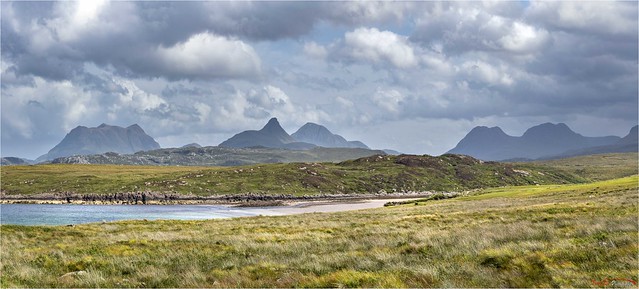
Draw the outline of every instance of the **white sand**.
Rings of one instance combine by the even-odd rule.
[[[408,198],[404,199],[381,199],[342,201],[344,200],[334,201],[319,201],[297,202],[287,206],[254,208],[244,208],[244,210],[263,215],[287,215],[309,213],[318,213],[335,212],[357,210],[383,207],[388,202],[395,202],[415,200],[420,198]]]

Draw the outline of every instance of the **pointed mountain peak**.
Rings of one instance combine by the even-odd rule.
[[[295,141],[281,126],[276,118],[271,118],[265,126],[260,131],[250,130],[244,131],[233,136],[220,144],[221,147],[255,147],[260,146],[274,148],[281,148],[287,146],[285,145]]]
[[[97,127],[100,128],[110,127],[111,126],[105,123],[102,123],[102,124]]]
[[[281,126],[277,118],[273,117],[268,122],[260,131],[265,132],[277,132],[281,131],[285,132],[283,128]]]

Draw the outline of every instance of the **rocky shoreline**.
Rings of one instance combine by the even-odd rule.
[[[204,196],[149,192],[128,192],[126,193],[100,194],[85,194],[63,193],[25,195],[10,195],[0,192],[0,204],[81,204],[104,205],[179,205],[208,204],[231,205],[246,207],[277,206],[284,206],[295,202],[318,201],[354,201],[359,200],[382,199],[427,198],[439,192],[382,193],[376,194],[329,194],[296,196],[289,194],[264,194],[256,193],[225,195]]]

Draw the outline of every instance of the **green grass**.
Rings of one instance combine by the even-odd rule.
[[[626,178],[586,184],[515,187],[488,189],[466,197],[413,203],[406,205],[359,211],[274,217],[258,217],[202,221],[130,221],[62,227],[1,225],[1,287],[591,287],[606,279],[627,278],[637,281],[639,256],[637,208],[638,175]],[[63,275],[78,270],[86,272],[75,276]]]
[[[305,195],[330,194],[346,194],[417,191],[462,191],[471,189],[509,185],[549,184],[585,182],[584,178],[554,168],[528,164],[506,164],[491,162],[482,162],[469,157],[453,155],[445,155],[440,157],[422,156],[375,156],[339,163],[307,163],[269,164],[234,167],[183,167],[100,165],[61,165],[9,166],[1,167],[2,181],[0,185],[2,192],[9,195],[56,194],[65,193],[88,194],[108,194],[124,192],[147,192],[170,193],[204,196],[227,194],[253,193]]]
[[[540,165],[553,167],[576,174],[588,179],[597,181],[602,180],[618,178],[634,175],[639,173],[639,157],[638,153],[613,153],[609,154],[599,154],[555,160],[541,161],[534,162],[535,165]]]
[[[577,184],[568,186],[558,185],[534,186],[526,186],[506,187],[485,189],[475,193],[473,195],[459,198],[461,200],[468,200],[489,199],[497,197],[512,197],[521,198],[535,196],[542,196],[549,193],[558,194],[570,194],[576,192],[581,192],[585,194],[598,194],[600,187],[603,187],[609,191],[617,189],[624,190],[637,184],[638,180],[636,175],[630,177],[601,181],[594,183]]]

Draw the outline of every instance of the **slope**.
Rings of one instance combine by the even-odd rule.
[[[5,195],[60,194],[93,194],[100,195],[127,192],[154,192],[167,195],[213,196],[255,193],[270,195],[293,195],[350,194],[423,191],[461,191],[494,186],[570,183],[583,182],[584,179],[557,169],[529,164],[510,164],[480,161],[470,157],[458,155],[445,155],[440,157],[403,155],[397,156],[378,155],[340,163],[301,163],[256,165],[226,168],[214,167],[168,167],[93,165],[58,165],[14,166],[3,168],[0,189]]]

